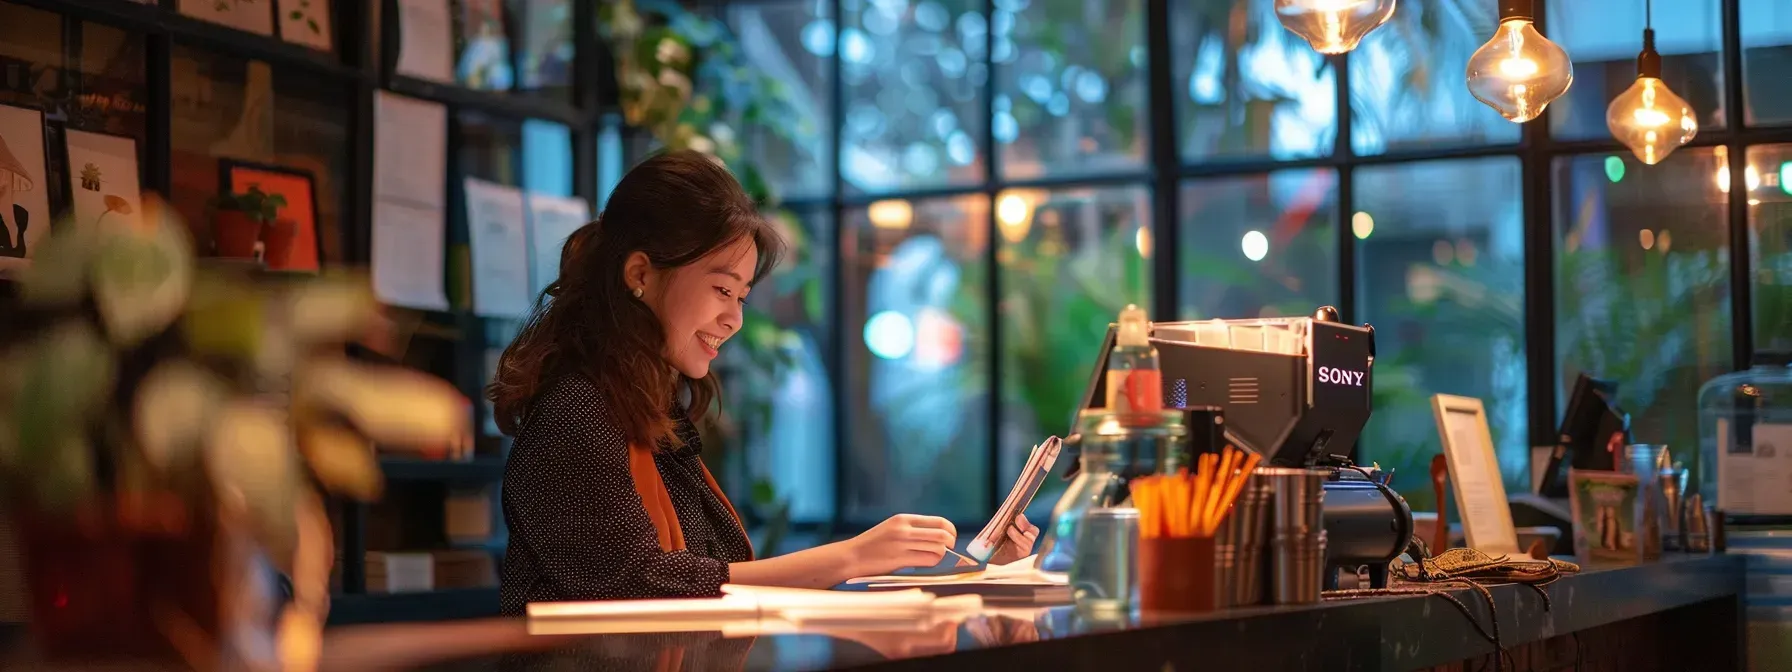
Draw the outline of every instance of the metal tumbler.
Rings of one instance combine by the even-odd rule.
[[[1273,487],[1272,480],[1258,471],[1252,474],[1217,532],[1216,567],[1221,606],[1239,606],[1260,604],[1263,600],[1263,548],[1266,542]]]
[[[1274,571],[1274,600],[1276,604],[1307,604],[1319,602],[1324,580],[1325,554],[1327,542],[1325,531],[1319,531],[1315,533],[1275,537],[1271,543]]]

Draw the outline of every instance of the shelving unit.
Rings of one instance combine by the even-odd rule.
[[[65,87],[36,100],[10,99],[45,108],[47,119],[61,120],[54,95],[83,92],[102,78],[80,70],[84,25],[103,25],[123,34],[141,56],[129,59],[134,73],[125,97],[141,106],[128,115],[139,150],[142,187],[176,199],[199,197],[198,188],[216,181],[198,173],[191,141],[184,147],[173,132],[195,106],[234,105],[243,94],[241,81],[225,81],[249,62],[265,63],[272,72],[271,90],[281,97],[328,109],[324,118],[282,119],[271,140],[291,153],[295,135],[311,138],[320,126],[346,141],[318,152],[319,248],[334,251],[326,265],[366,265],[372,257],[374,98],[382,90],[443,104],[449,115],[449,153],[444,177],[450,197],[444,224],[448,271],[443,283],[455,309],[427,313],[412,332],[403,363],[449,380],[471,400],[482,399],[489,324],[469,311],[464,278],[453,267],[465,261],[468,239],[457,193],[464,175],[485,176],[476,161],[493,157],[520,175],[525,148],[490,128],[510,129],[532,119],[564,126],[570,137],[571,195],[596,203],[598,124],[614,124],[614,98],[603,94],[607,62],[597,41],[594,3],[570,0],[574,54],[571,79],[537,91],[496,92],[394,75],[400,37],[397,0],[336,0],[329,5],[334,48],[326,52],[183,15],[176,0],[0,0],[0,22],[53,14],[61,20],[59,61],[42,63]],[[388,500],[372,504],[334,502],[340,559],[340,591],[333,596],[332,624],[465,618],[496,615],[498,607],[496,587],[457,588],[405,593],[367,593],[367,551],[484,551],[501,561],[504,539],[496,492],[503,475],[504,447],[496,437],[482,437],[474,460],[449,463],[388,454],[379,461],[388,483]],[[455,540],[427,525],[447,515],[427,500],[435,494],[481,487],[491,491],[493,539],[482,541]],[[367,536],[381,509],[426,512],[425,521],[396,524],[403,547],[384,547]],[[521,10],[505,6],[513,61],[521,62]],[[197,77],[209,88],[198,94],[176,87]],[[486,426],[484,405],[475,401],[475,432]],[[469,151],[461,140],[474,136],[486,143]],[[335,214],[334,228],[323,226],[323,211]],[[224,64],[225,76],[205,70],[214,64]],[[193,53],[209,61],[194,67]]]

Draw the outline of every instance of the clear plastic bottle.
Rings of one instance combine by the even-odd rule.
[[[1755,352],[1749,369],[1721,375],[1705,383],[1699,391],[1699,490],[1706,504],[1734,515],[1792,516],[1792,367],[1792,352]]]
[[[1158,354],[1149,341],[1149,324],[1145,311],[1136,305],[1128,304],[1120,314],[1115,345],[1108,356],[1105,406],[1113,412],[1125,415],[1138,414],[1149,418],[1163,409],[1161,374]]]

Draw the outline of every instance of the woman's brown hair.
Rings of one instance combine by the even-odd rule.
[[[774,268],[785,244],[731,174],[712,158],[689,150],[655,155],[630,170],[615,188],[598,219],[574,231],[563,246],[558,279],[543,292],[525,325],[503,354],[485,396],[494,403],[497,424],[504,433],[515,436],[535,399],[565,375],[584,375],[596,386],[629,442],[649,447],[678,442],[669,412],[681,382],[689,386],[692,417],[702,417],[719,395],[719,386],[714,375],[694,380],[682,377],[661,355],[665,337],[659,321],[646,304],[632,296],[623,276],[625,262],[634,251],[644,253],[655,268],[677,268],[750,236],[757,248],[754,283]]]

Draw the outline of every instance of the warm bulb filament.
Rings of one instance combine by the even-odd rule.
[[[1527,79],[1535,75],[1539,68],[1538,64],[1529,58],[1512,57],[1501,60],[1498,67],[1501,75],[1508,79]]]
[[[1633,117],[1638,126],[1651,127],[1660,127],[1666,125],[1670,120],[1669,115],[1662,111],[1651,107],[1636,109],[1633,113]],[[1654,131],[1649,131],[1652,136]]]

